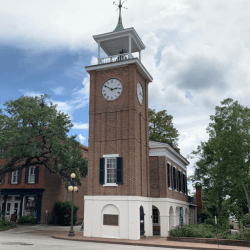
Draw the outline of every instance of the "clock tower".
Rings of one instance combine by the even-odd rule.
[[[141,52],[145,46],[134,28],[123,29],[121,11],[122,6],[120,1],[120,12],[117,26],[113,32],[97,35],[93,37],[98,46],[98,65],[86,66],[86,70],[90,75],[89,129],[88,185],[87,194],[84,198],[85,202],[84,221],[84,236],[93,237],[108,237],[128,239],[140,239],[140,206],[147,215],[144,221],[149,220],[150,209],[149,198],[150,194],[149,163],[148,107],[148,85],[153,79],[142,63]],[[101,48],[107,54],[105,58],[100,57]]]

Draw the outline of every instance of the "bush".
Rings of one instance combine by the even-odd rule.
[[[36,222],[36,218],[32,215],[27,215],[20,217],[18,221],[20,224],[26,223],[30,223],[35,224]]]
[[[57,201],[54,207],[54,212],[55,216],[58,216],[58,223],[59,225],[68,226],[71,224],[71,207],[72,203],[70,201],[66,201],[60,202],[62,201]],[[80,207],[74,204],[73,219],[73,221],[74,225],[77,219],[77,211],[79,208]]]
[[[210,218],[206,219],[205,222],[204,220],[205,224],[211,225],[215,225],[215,223],[214,219]]]
[[[192,237],[207,238],[211,238],[215,237],[215,229],[212,225],[202,224],[197,225],[193,224],[188,224],[190,225],[185,225],[180,228],[178,227],[174,229],[169,231],[169,236],[182,237]]]
[[[232,224],[230,224],[230,229],[234,229],[234,225]]]
[[[9,225],[10,223],[8,219],[3,215],[4,216],[0,217],[0,226],[4,227]]]
[[[242,221],[243,226],[247,226],[245,225],[249,224],[249,214],[245,214],[244,216],[243,214]]]
[[[197,217],[198,218],[198,222],[200,223],[204,223],[206,219],[208,219],[210,217],[208,212],[203,210],[203,211],[200,212]]]

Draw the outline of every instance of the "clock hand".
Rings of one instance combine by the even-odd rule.
[[[111,88],[105,85],[104,86],[104,87],[109,88],[111,91],[112,89]]]

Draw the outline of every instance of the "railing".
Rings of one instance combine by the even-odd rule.
[[[116,55],[104,58],[101,58],[99,64],[104,64],[108,63],[121,61],[126,60],[130,59],[129,58],[129,53],[124,53],[122,54]],[[132,54],[131,53],[131,58],[134,58]]]

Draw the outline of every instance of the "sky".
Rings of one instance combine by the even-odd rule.
[[[206,129],[210,121],[209,116],[215,114],[215,108],[220,102],[229,97],[243,105],[250,107],[250,72],[249,68],[250,60],[250,2],[243,0],[128,0],[123,5],[129,9],[122,9],[123,28],[134,27],[147,48],[142,53],[142,62],[154,79],[149,85],[149,108],[159,111],[164,110],[173,117],[173,123],[180,135],[178,144],[182,155],[186,158],[202,142],[208,139]],[[4,109],[4,102],[11,100],[15,100],[23,95],[30,96],[49,94],[51,102],[58,105],[57,110],[68,114],[74,126],[68,135],[77,135],[76,139],[88,147],[89,109],[89,77],[84,67],[97,64],[97,45],[92,36],[113,31],[117,25],[118,17],[117,7],[113,5],[113,0],[0,0],[0,108]],[[194,159],[188,159],[190,163],[187,173],[192,176],[194,170]],[[107,56],[102,50],[101,57]],[[191,182],[188,187],[192,189]]]

